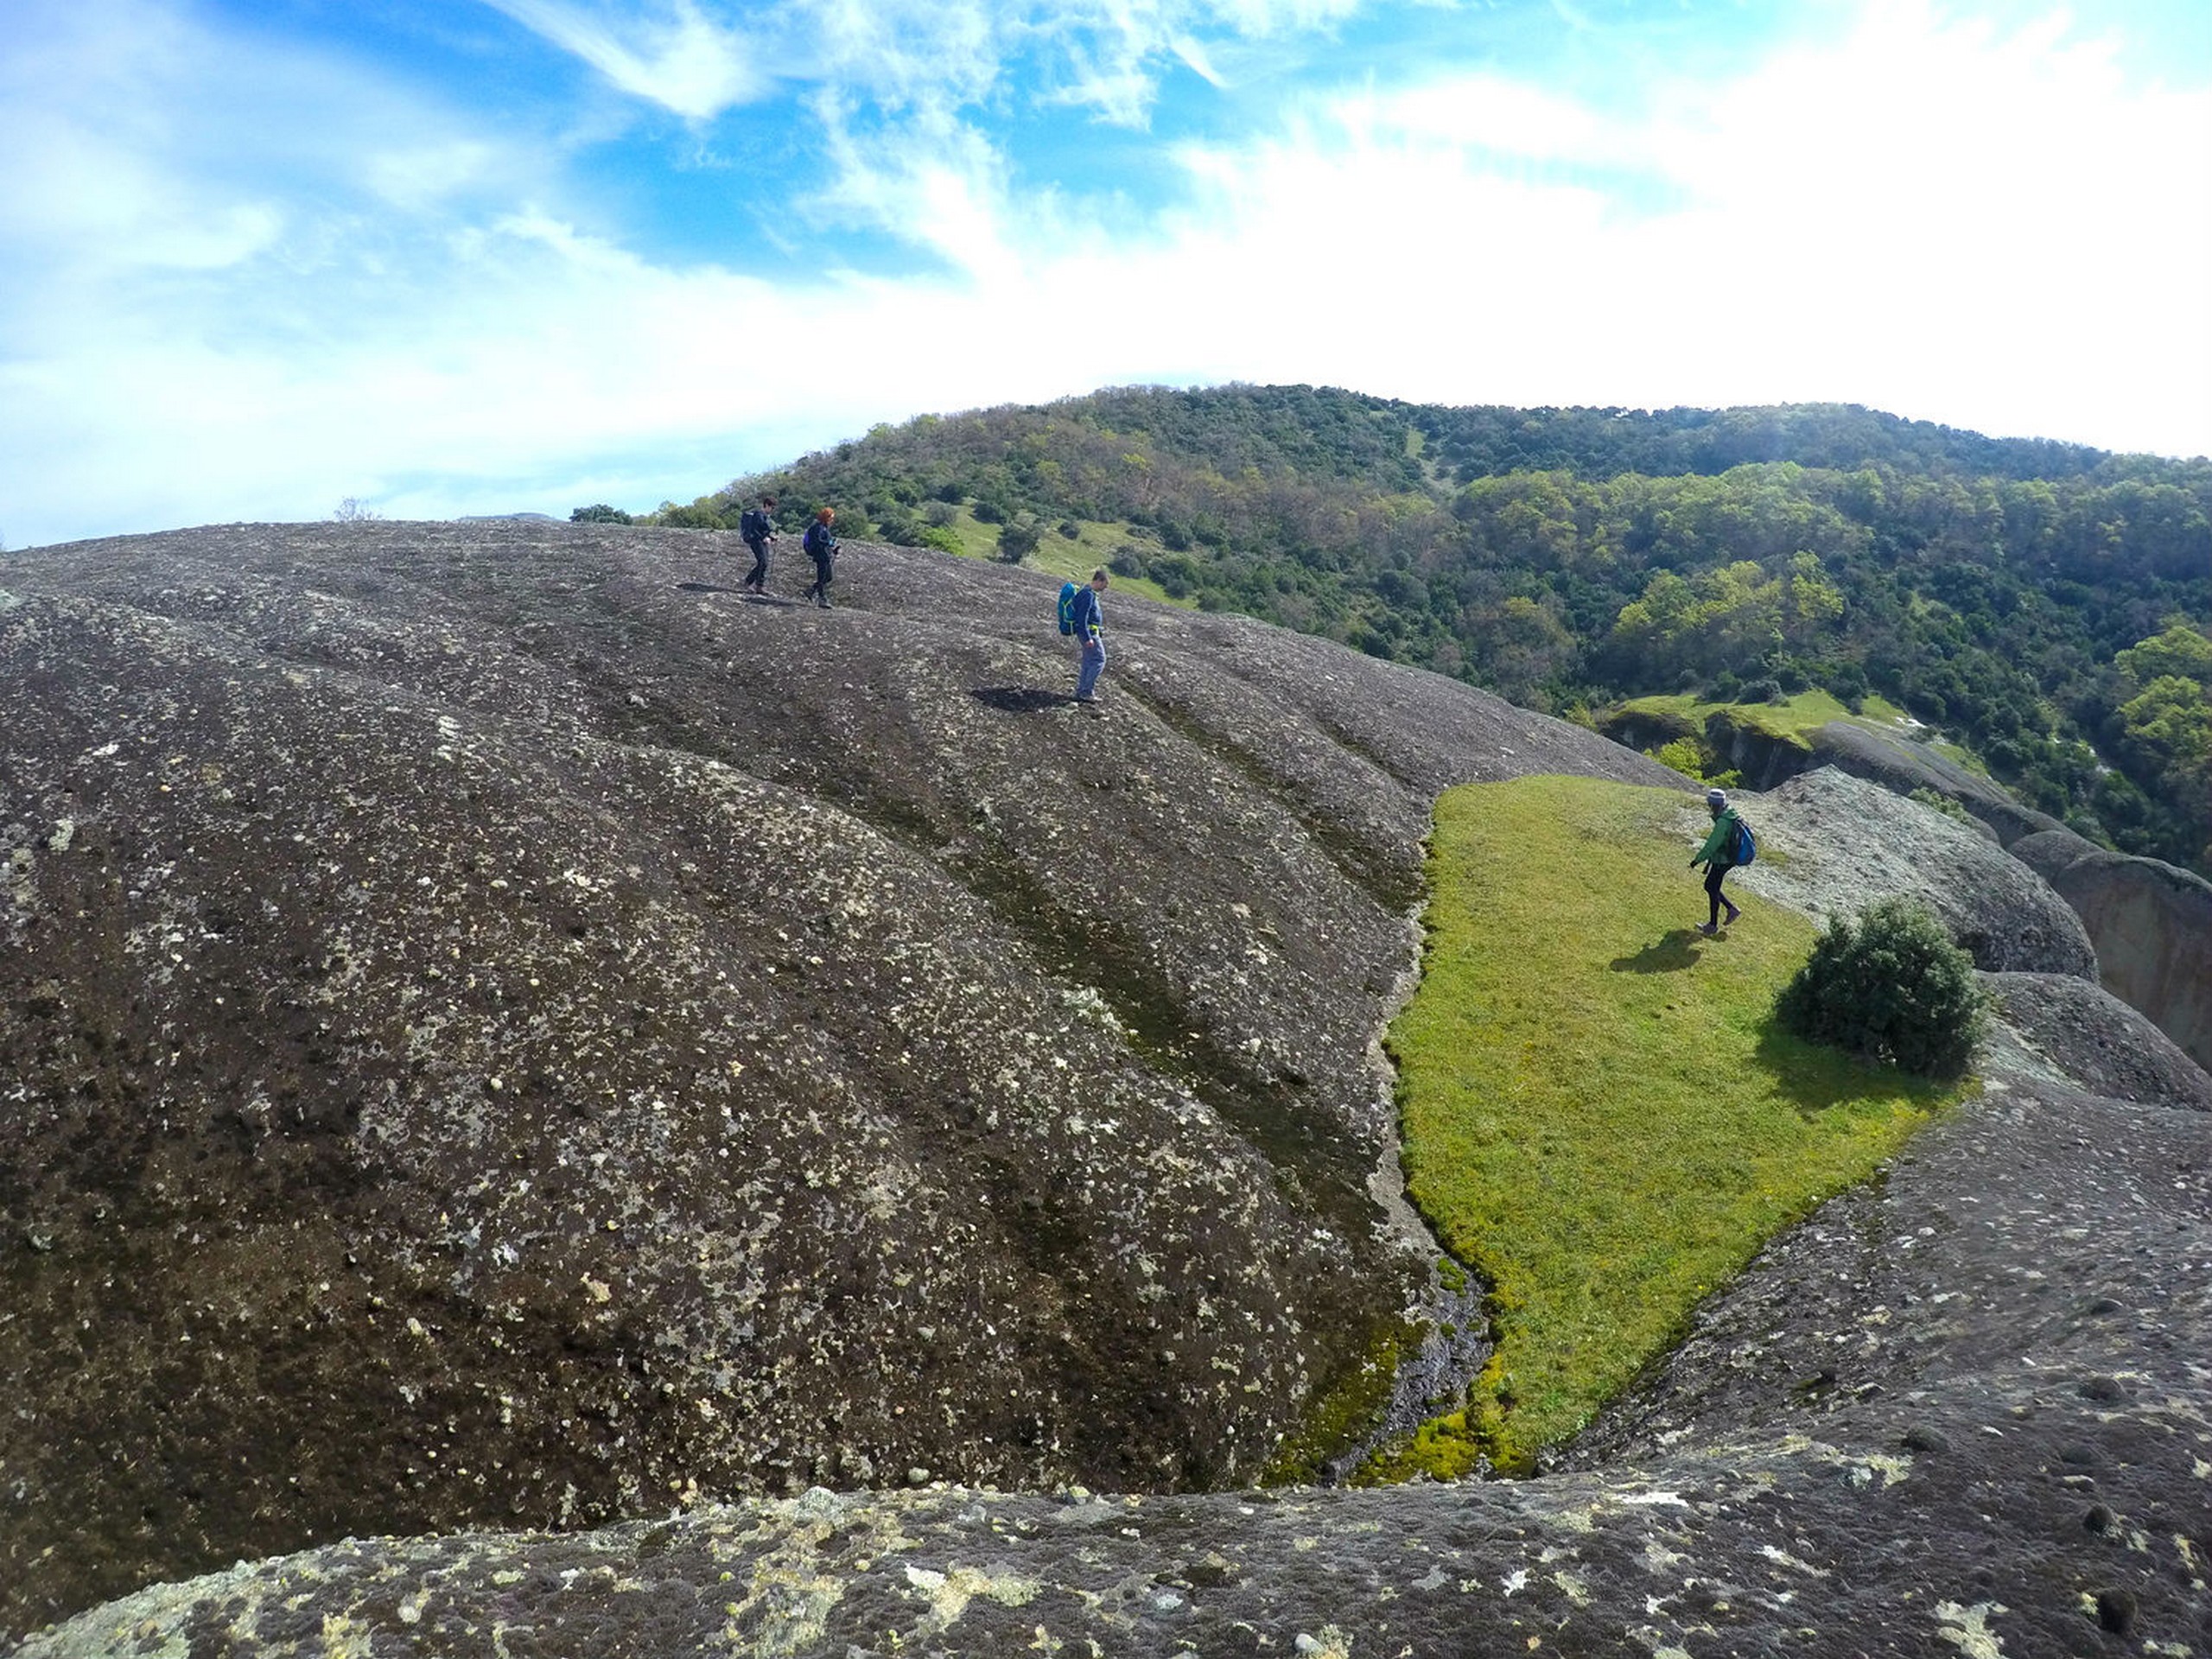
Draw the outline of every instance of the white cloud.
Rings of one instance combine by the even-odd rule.
[[[1184,199],[1147,217],[1014,186],[1006,159],[944,110],[863,143],[835,127],[846,211],[898,227],[932,255],[929,275],[865,276],[822,267],[777,283],[699,263],[671,270],[588,229],[534,149],[429,109],[399,121],[374,83],[322,87],[320,126],[362,136],[320,163],[359,197],[241,182],[149,137],[57,142],[52,177],[0,168],[0,260],[12,303],[0,321],[0,531],[11,543],[231,518],[318,517],[348,493],[401,516],[687,499],[741,472],[913,412],[1049,397],[1127,381],[1313,381],[1435,401],[1654,405],[1841,398],[1987,430],[2182,453],[2212,452],[2211,89],[2145,90],[2124,80],[2104,47],[2069,35],[1948,23],[1919,7],[1880,5],[1821,53],[1786,53],[1718,89],[1655,85],[1644,109],[1599,108],[1488,72],[1308,102],[1253,139],[1182,150]],[[102,251],[143,237],[172,254],[159,269]],[[76,108],[68,133],[109,133]]]

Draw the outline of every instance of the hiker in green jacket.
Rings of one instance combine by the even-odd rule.
[[[1724,790],[1716,787],[1707,790],[1706,799],[1714,825],[1698,853],[1689,861],[1692,868],[1701,863],[1708,866],[1704,885],[1710,901],[1708,922],[1695,930],[1705,937],[1713,937],[1719,931],[1721,909],[1726,906],[1727,925],[1733,925],[1742,913],[1722,893],[1722,881],[1735,865],[1735,852],[1741,823]]]

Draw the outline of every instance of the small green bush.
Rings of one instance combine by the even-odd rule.
[[[1961,823],[1972,823],[1972,816],[1965,806],[1951,797],[1929,787],[1923,786],[1911,789],[1908,798]]]
[[[1951,942],[1942,925],[1923,906],[1894,897],[1872,905],[1855,920],[1836,918],[1817,941],[1806,964],[1777,997],[1776,1012],[1783,1026],[1799,1035],[1924,1077],[1949,1079],[1963,1074],[1983,1026],[1985,1000],[1975,982],[1971,957]]]
[[[1000,561],[1009,563],[1019,563],[1030,554],[1035,551],[1041,539],[1041,532],[1034,519],[1025,514],[1002,525],[997,538],[995,556]]]
[[[1707,767],[1713,761],[1712,753],[1695,739],[1685,736],[1674,739],[1651,752],[1655,760],[1690,778],[1702,780]]]
[[[631,525],[635,521],[631,514],[604,503],[574,508],[570,516],[571,523],[598,523]]]

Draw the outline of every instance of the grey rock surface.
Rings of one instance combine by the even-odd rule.
[[[2209,1075],[2146,1017],[2099,987],[2069,976],[2016,973],[1983,976],[1983,984],[1994,998],[1999,1016],[2033,1054],[2077,1086],[2091,1093],[2151,1103],[2212,1111],[2212,1075]]]
[[[920,552],[849,545],[828,613],[731,591],[748,558],[734,536],[508,523],[219,527],[11,555],[0,607],[0,1635],[159,1579],[354,1535],[594,1524],[707,1498],[931,1480],[1163,1491],[1243,1483],[1426,1284],[1429,1255],[1369,1191],[1395,1121],[1370,1045],[1419,943],[1411,926],[1433,794],[1448,783],[1557,770],[1680,786],[1675,775],[1596,737],[1446,681],[1253,623],[1113,598],[1104,719],[1072,708],[1049,577]]]
[[[2007,846],[2023,836],[2061,828],[2056,819],[2018,803],[2004,788],[1924,742],[1890,736],[1840,721],[1821,728],[1812,741],[1808,766],[1832,766],[1905,796],[1923,788],[1955,800]]]
[[[2061,827],[2037,831],[2014,841],[2006,850],[2049,881],[2075,861],[2099,850],[2094,843],[2070,830]]]
[[[2202,1066],[2212,1066],[2212,883],[2190,871],[2158,861],[2089,848],[2070,859],[2055,855],[2063,850],[2037,836],[2044,846],[2030,850],[2050,865],[2047,879],[2082,917],[2089,937],[2096,942],[2102,983],[2114,994],[2141,1011]]]
[[[2079,918],[2043,880],[1973,830],[1943,814],[1849,773],[1825,767],[1789,779],[1762,797],[1745,796],[1741,804],[1764,849],[1758,861],[1732,880],[1811,915],[1851,915],[1885,896],[1907,896],[1926,904],[1984,970],[2054,973],[2094,978],[2098,962]]]
[[[1430,794],[1448,782],[1547,770],[1680,784],[1630,753],[1459,688],[1249,623],[1109,601],[1116,655],[1103,721],[1059,706],[1049,579],[863,547],[840,569],[852,606],[823,615],[719,593],[734,539],[609,528],[382,525],[212,530],[13,558],[0,585],[0,675],[16,696],[0,739],[0,1370],[15,1389],[0,1431],[0,1633],[129,1592],[17,1644],[27,1659],[101,1655],[1229,1654],[2012,1655],[2202,1652],[2212,1639],[2212,1119],[2077,971],[2087,943],[2037,878],[1942,816],[1825,772],[1746,803],[1770,850],[1745,880],[1815,911],[1918,890],[1962,933],[2058,979],[1999,982],[2009,1022],[1974,1097],[1920,1135],[1883,1179],[1825,1204],[1700,1310],[1688,1340],[1535,1479],[1364,1491],[1178,1491],[1248,1481],[1277,1435],[1412,1293],[1422,1262],[1365,1185],[1393,1128],[1369,1042],[1406,966]]]
[[[1688,1344],[1586,1438],[1569,1467],[1523,1482],[1342,1491],[1102,1497],[1071,1489],[1048,1497],[946,1488],[708,1506],[593,1533],[360,1541],[133,1595],[28,1643],[26,1659],[218,1649],[243,1658],[306,1653],[593,1656],[695,1650],[805,1656],[1084,1652],[1103,1655],[2024,1655],[2200,1651],[2211,1631],[2212,1370],[2204,1343],[2212,1294],[2212,1117],[2101,1097],[2000,1067],[1986,1092],[1922,1135],[1883,1183],[1845,1195],[1784,1236],[1701,1312]]]

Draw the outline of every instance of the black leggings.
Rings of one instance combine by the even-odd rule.
[[[1704,885],[1710,900],[1708,926],[1717,926],[1725,900],[1722,894],[1722,883],[1725,877],[1736,866],[1717,861],[1709,864]]]
[[[828,589],[834,578],[834,559],[817,556],[814,556],[816,579],[807,595],[819,600],[825,605],[828,601]]]

